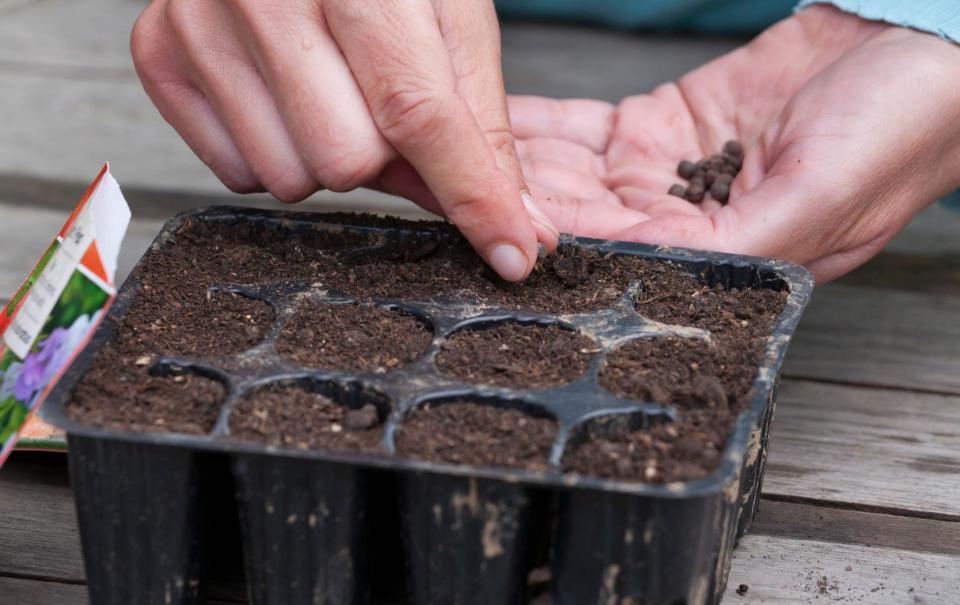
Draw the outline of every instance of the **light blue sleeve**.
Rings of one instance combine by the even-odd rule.
[[[896,25],[936,34],[942,38],[960,44],[960,1],[956,0],[802,0],[797,6],[798,10],[814,4],[830,4],[846,12],[852,13],[864,19],[880,21]]]

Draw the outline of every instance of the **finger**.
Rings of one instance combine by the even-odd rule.
[[[535,138],[558,138],[582,145],[597,153],[602,153],[606,150],[613,130],[615,114],[614,106],[606,102],[580,99],[562,100],[531,96],[510,96],[507,101],[514,134],[518,139]]]
[[[499,167],[483,133],[469,107],[456,90],[457,81],[431,4],[423,0],[382,0],[372,5],[350,1],[324,2],[323,8],[332,33],[347,59],[381,132],[391,144],[417,171],[439,201],[447,215],[461,230],[487,262],[504,278],[513,281],[525,278],[537,260],[537,236],[522,202],[520,189]]]
[[[501,65],[500,32],[493,2],[464,2],[460,0],[441,0],[436,3],[439,22],[457,81],[456,90],[469,107],[481,129],[499,167],[521,192],[529,192],[518,155],[509,117]],[[538,232],[538,239],[550,251],[557,247],[559,233],[531,195],[522,195],[525,207]]]
[[[240,24],[255,63],[280,111],[285,128],[292,136],[296,149],[314,180],[332,191],[349,191],[374,180],[395,153],[379,132],[345,60],[330,34],[320,11],[306,15],[290,11],[278,11],[272,4],[251,0],[233,2],[236,21]]]
[[[185,77],[180,67],[181,59],[177,54],[174,45],[169,44],[172,34],[169,30],[159,3],[148,5],[137,22],[131,36],[131,50],[136,70],[145,90],[163,117],[178,133],[192,150],[232,192],[245,193],[264,190],[245,161],[203,93]]]
[[[207,97],[240,153],[258,180],[272,195],[285,202],[300,201],[318,189],[319,185],[310,175],[299,155],[264,82],[239,40],[233,35],[233,28],[225,25],[231,23],[232,13],[218,2],[186,3],[166,3],[166,18],[184,53],[192,71],[192,79]]]

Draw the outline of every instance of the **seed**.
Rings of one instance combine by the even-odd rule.
[[[728,202],[730,191],[730,185],[721,181],[717,181],[710,187],[710,195],[717,201],[723,204]]]
[[[742,145],[738,142],[734,140],[730,140],[725,143],[723,147],[723,152],[728,155],[740,158],[742,158],[744,154],[744,150]]]
[[[698,203],[702,201],[704,197],[705,193],[705,188],[701,185],[695,185],[697,186],[691,185],[686,192],[685,199],[692,202]]]
[[[675,196],[675,197],[684,198],[686,191],[685,187],[680,184],[673,184],[668,191],[668,195]]]
[[[695,174],[697,169],[697,165],[695,163],[688,160],[682,160],[678,165],[677,169],[677,173],[679,177],[690,180]]]

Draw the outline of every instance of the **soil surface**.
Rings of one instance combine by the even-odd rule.
[[[564,471],[598,477],[639,481],[649,483],[665,483],[698,479],[708,476],[719,464],[724,446],[735,416],[729,412],[693,411],[684,413],[679,422],[658,424],[648,429],[632,431],[622,426],[611,426],[603,435],[570,446],[563,458]]]
[[[303,366],[355,372],[370,372],[383,373],[419,359],[428,349],[432,340],[432,332],[422,320],[400,311],[365,305],[308,303],[284,327],[276,344],[279,354]]]
[[[562,250],[538,262],[530,277],[524,282],[515,284],[503,281],[460,238],[451,236],[445,241],[425,241],[412,248],[409,244],[356,255],[349,259],[350,267],[341,274],[327,276],[327,282],[331,287],[358,297],[404,298],[414,300],[443,299],[538,312],[563,314],[587,312],[610,306],[625,294],[631,281],[637,279],[649,262],[634,258],[619,256],[608,257],[593,250]]]
[[[516,388],[544,388],[561,385],[577,380],[585,373],[592,358],[600,349],[591,339],[579,333],[556,325],[524,324],[508,321],[489,326],[459,330],[443,343],[435,361],[442,371],[471,383]]]
[[[68,416],[83,424],[136,432],[171,432],[193,434],[208,434],[213,430],[227,391],[220,382],[196,375],[186,374],[178,376],[151,376],[148,371],[149,358],[139,357],[135,350],[122,345],[103,350],[97,355],[90,369],[78,383],[66,408]]]
[[[354,409],[350,409],[328,397],[294,386],[263,387],[240,400],[230,414],[229,424],[231,436],[239,439],[292,448],[374,453],[382,453],[383,424],[373,403]]]
[[[556,424],[552,419],[533,416],[516,409],[497,407],[481,401],[462,399],[454,402],[426,405],[410,413],[398,427],[395,436],[397,455],[435,462],[542,470],[546,469],[556,430]]]
[[[749,350],[725,347],[720,344],[700,340],[669,338],[639,339],[631,341],[609,354],[600,372],[600,384],[613,394],[624,398],[678,406],[685,409],[708,408],[718,410],[734,409],[738,411],[746,404],[745,397],[751,387],[760,359],[761,350],[753,347]]]

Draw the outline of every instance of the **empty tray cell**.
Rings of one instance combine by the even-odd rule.
[[[714,269],[699,276],[678,271],[668,265],[660,265],[659,270],[647,272],[642,282],[641,294],[636,303],[637,312],[650,319],[667,324],[684,325],[710,330],[717,333],[743,333],[747,336],[769,334],[784,306],[789,294],[787,286],[781,281],[758,274],[756,268],[747,266],[728,268],[724,271]]]
[[[276,345],[277,351],[281,356],[302,366],[317,369],[371,373],[384,373],[411,363],[423,356],[430,346],[433,336],[431,328],[424,320],[400,310],[362,304],[332,304],[305,300],[283,327]]]
[[[677,421],[672,422],[663,417],[649,417],[642,414],[617,414],[592,418],[576,426],[571,432],[562,460],[564,472],[631,482],[664,483],[701,479],[713,472],[721,462],[721,455],[735,418],[729,415],[722,418],[706,410],[681,411]]]
[[[226,388],[214,374],[201,369],[183,368],[162,363],[151,366],[149,357],[136,358],[125,354],[126,346],[118,343],[99,352],[94,359],[90,369],[77,384],[69,401],[65,406],[67,415],[74,420],[88,425],[129,432],[162,433],[209,434],[214,428],[226,396]]]
[[[542,389],[574,382],[584,375],[594,355],[601,350],[595,342],[581,333],[554,323],[523,323],[512,321],[477,323],[454,333],[441,344],[436,363],[442,372],[473,384],[513,388]]]
[[[547,466],[557,429],[555,420],[538,406],[522,402],[491,398],[467,397],[455,397],[429,401],[418,406],[406,414],[394,433],[395,450],[399,455],[432,462],[545,470]]]
[[[735,415],[747,404],[746,400],[761,360],[765,339],[755,339],[748,348],[728,346],[730,342],[716,337],[709,340],[666,337],[651,339],[637,339],[630,341],[609,353],[600,371],[599,380],[602,387],[619,397],[675,406],[685,409],[711,409],[719,416]]]
[[[229,435],[236,439],[266,443],[272,445],[303,450],[316,450],[381,453],[385,421],[391,409],[390,401],[384,396],[357,383],[338,383],[304,379],[293,381],[280,381],[261,386],[241,397],[229,412]]]
[[[122,319],[118,331],[124,333],[124,338],[133,340],[128,346],[135,346],[145,353],[201,358],[208,357],[222,357],[243,352],[257,345],[267,336],[275,322],[275,310],[269,303],[228,289],[215,287],[208,278],[202,277],[159,252],[143,263],[135,274],[139,284],[137,296]]]

